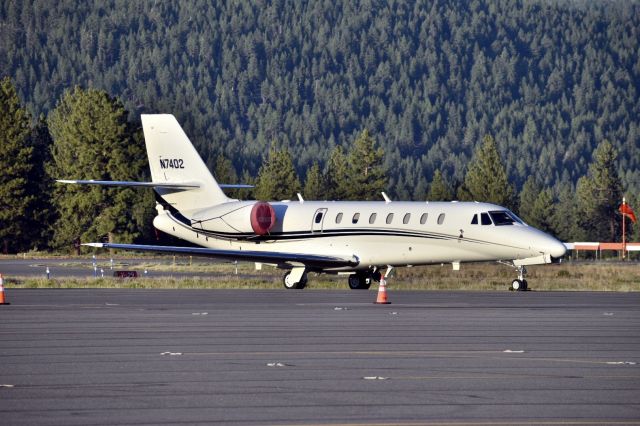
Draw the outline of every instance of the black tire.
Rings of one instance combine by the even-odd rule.
[[[350,274],[348,278],[348,282],[349,288],[353,290],[357,290],[360,289],[360,283],[359,274]]]
[[[303,276],[300,282],[294,283],[290,281],[289,280],[289,276],[290,278],[291,271],[289,271],[284,274],[283,279],[283,284],[286,289],[303,289],[306,287],[307,281],[307,275],[303,273]]]
[[[510,289],[514,291],[521,291],[523,286],[523,282],[518,279],[516,279],[512,281]]]
[[[349,276],[348,280],[348,284],[351,290],[366,290],[370,288],[372,281],[371,275],[364,273],[354,273]]]

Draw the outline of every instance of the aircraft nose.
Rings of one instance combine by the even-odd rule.
[[[565,254],[567,250],[565,245],[561,242],[555,238],[548,236],[541,251],[552,256],[554,258],[561,258]]]

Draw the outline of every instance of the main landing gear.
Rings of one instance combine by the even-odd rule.
[[[518,278],[512,281],[511,285],[510,290],[517,291],[526,291],[528,288],[528,284],[525,278],[524,278],[527,272],[525,266],[517,266],[516,269],[518,273]]]
[[[348,282],[350,289],[355,290],[368,290],[373,282],[379,282],[382,276],[380,272],[376,270],[372,271],[359,271],[349,275]]]
[[[375,282],[380,282],[382,277],[380,271],[376,269],[364,271],[358,271],[348,276],[348,284],[351,290],[367,290]],[[283,283],[285,288],[290,289],[302,289],[306,287],[307,283],[307,274],[304,267],[295,267],[286,272],[283,277]]]
[[[305,268],[293,268],[292,270],[285,273],[283,277],[283,283],[285,288],[290,289],[305,289],[307,282],[307,276]]]

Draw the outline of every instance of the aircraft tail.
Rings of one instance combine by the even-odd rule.
[[[230,200],[224,193],[209,170],[174,116],[170,114],[142,114],[141,118],[152,179],[156,191],[162,199],[181,212],[193,211],[202,209],[226,202]]]

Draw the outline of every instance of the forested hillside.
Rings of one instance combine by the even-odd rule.
[[[51,112],[64,90],[77,86],[102,89],[121,99],[134,121],[140,113],[171,112],[179,118],[212,168],[219,152],[232,159],[239,176],[245,171],[254,177],[272,145],[289,149],[301,177],[315,160],[323,169],[335,144],[349,147],[362,130],[366,128],[384,150],[391,194],[404,199],[423,199],[434,172],[439,169],[449,183],[460,184],[473,151],[487,133],[493,136],[505,163],[509,177],[519,191],[527,177],[534,174],[544,186],[572,183],[586,173],[594,147],[607,138],[619,151],[619,171],[626,188],[638,192],[640,183],[640,4],[633,1],[582,2],[564,1],[310,1],[98,1],[94,2],[17,0],[0,2],[0,76],[9,75],[33,117]]]

